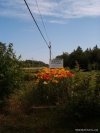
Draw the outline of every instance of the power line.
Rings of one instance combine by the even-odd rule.
[[[41,12],[39,8],[37,0],[35,0],[36,4],[37,7],[41,18],[42,22],[45,32],[46,35],[49,42],[49,39],[46,29],[43,19]]]
[[[53,56],[51,49],[51,42],[49,41],[49,37],[47,33],[45,25],[43,19],[41,12],[38,5],[38,1],[36,0],[35,0],[37,8],[38,8],[39,14],[40,15],[43,27],[44,27],[45,33],[49,42],[49,46],[48,47],[50,51],[50,60],[52,55]]]
[[[49,49],[50,49],[50,45],[48,45],[48,43],[45,38],[37,23],[29,7],[27,2],[25,1],[27,0],[24,0],[25,3],[30,13],[32,18],[36,25],[42,37]]]

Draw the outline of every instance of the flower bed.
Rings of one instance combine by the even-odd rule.
[[[37,73],[36,76],[38,79],[38,80],[42,80],[40,79],[44,80],[44,83],[48,83],[50,81],[54,83],[59,83],[59,78],[61,80],[62,79],[72,77],[74,76],[74,74],[68,70],[67,70],[63,68],[58,68],[54,69],[44,68],[41,72]]]
[[[72,72],[63,68],[59,68],[53,69],[45,68],[43,69],[39,72],[36,74],[35,73],[36,79],[36,83],[37,87],[36,92],[34,96],[36,100],[35,99],[35,103],[37,101],[38,104],[57,104],[64,103],[66,100],[68,93],[67,93],[70,88],[70,87],[72,83],[72,78],[74,75]]]

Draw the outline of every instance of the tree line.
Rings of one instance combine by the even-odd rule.
[[[49,64],[45,64],[45,63],[41,61],[31,60],[23,60],[25,61],[20,61],[22,67],[29,67],[27,68],[32,67],[44,67],[42,66],[47,67],[48,65]]]
[[[76,67],[80,68],[78,69],[83,69],[84,71],[99,70],[100,70],[100,48],[98,48],[97,44],[96,46],[91,49],[92,48],[87,48],[84,52],[80,46],[78,46],[76,50],[75,50],[69,54],[70,53],[65,52],[61,55],[56,56],[56,58],[58,58],[63,59],[64,63],[64,67],[68,67],[72,69]]]

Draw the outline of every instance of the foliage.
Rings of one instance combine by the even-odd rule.
[[[20,66],[19,61],[18,63],[19,57],[18,59],[13,51],[13,44],[10,43],[7,47],[5,44],[4,44],[0,42],[0,99],[4,99],[6,97],[12,92],[13,92],[14,89],[19,88],[20,83],[21,79],[21,73]]]
[[[70,117],[83,118],[88,118],[86,119],[91,118],[100,117],[100,113],[99,115],[100,109],[100,77],[98,82],[98,78],[100,75],[100,73],[93,73],[95,72],[87,73],[81,73],[83,72],[79,73],[74,77],[73,84],[71,92],[69,96],[69,99],[66,104],[66,109],[65,109],[66,114]]]
[[[72,68],[76,66],[80,67],[80,69],[82,69],[86,71],[96,70],[100,70],[100,48],[97,47],[97,45],[92,49],[87,48],[84,52],[80,46],[78,46],[76,50],[75,50],[69,54],[66,52],[61,55],[60,55],[55,58],[62,58],[64,61],[64,67],[67,67],[65,66]]]

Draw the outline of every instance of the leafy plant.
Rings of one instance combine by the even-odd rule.
[[[91,75],[90,73],[81,73],[83,72],[79,73],[74,77],[73,88],[71,91],[71,96],[70,94],[69,99],[66,104],[66,108],[65,110],[67,111],[65,111],[68,115],[68,116],[72,117],[81,118],[91,118],[100,116],[99,114],[100,110],[100,92],[99,92],[97,87],[99,84],[96,77],[99,74],[93,73],[91,71]]]
[[[5,44],[1,43],[0,44],[0,98],[1,100],[8,96],[11,92],[13,92],[14,89],[19,88],[21,82],[22,76],[22,75],[19,62],[18,62],[20,58],[20,56],[18,59],[13,51],[13,44],[10,43],[7,47]]]

